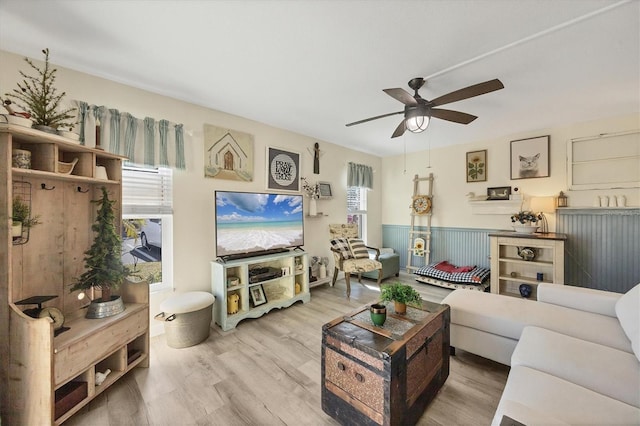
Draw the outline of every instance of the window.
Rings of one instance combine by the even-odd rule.
[[[638,166],[640,159],[640,132],[635,130],[626,132],[600,134],[596,136],[573,139],[569,141],[567,153],[568,173],[569,190],[609,189],[616,188],[631,188],[640,186],[640,170]]]
[[[122,177],[123,238],[122,247],[122,259],[124,264],[130,267],[139,278],[146,280],[150,283],[150,292],[158,291],[172,288],[172,279],[173,275],[172,264],[172,170],[164,168],[152,169],[124,166]]]
[[[358,226],[358,232],[361,239],[366,242],[367,236],[366,237],[367,198],[367,189],[360,187],[347,187],[347,223],[356,223]]]

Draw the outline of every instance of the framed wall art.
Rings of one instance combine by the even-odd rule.
[[[213,125],[204,124],[204,173],[205,177],[249,182],[253,181],[254,147],[254,139],[253,135],[235,130],[218,127]]]
[[[550,166],[549,147],[550,135],[511,141],[511,179],[541,178],[550,176]]]
[[[266,167],[267,173],[267,190],[288,191],[298,192],[300,189],[300,155],[299,153],[273,147],[267,147],[267,163]]]
[[[487,192],[488,200],[509,200],[511,193],[511,186],[506,186],[504,187],[493,187],[487,188]]]
[[[333,195],[332,192],[331,184],[328,182],[317,182],[319,194],[319,198],[322,199],[331,199]]]
[[[479,150],[481,151],[466,152],[466,182],[481,182],[487,180],[487,150]]]

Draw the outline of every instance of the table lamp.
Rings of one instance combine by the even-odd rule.
[[[550,196],[543,197],[531,197],[531,204],[530,208],[532,212],[536,213],[540,213],[542,218],[541,223],[541,228],[540,233],[546,234],[549,233],[548,224],[545,213],[555,213],[555,202],[554,197]]]

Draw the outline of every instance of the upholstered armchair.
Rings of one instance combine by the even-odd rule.
[[[382,265],[379,259],[380,251],[376,248],[365,246],[364,242],[358,238],[358,229],[357,224],[330,224],[331,248],[334,257],[335,265],[331,286],[334,286],[337,278],[338,272],[343,270],[345,277],[347,298],[349,298],[351,290],[350,283],[350,274],[358,274],[358,280],[361,284],[361,273],[378,270],[377,285],[380,286],[382,275]],[[374,260],[370,258],[369,249],[376,252]]]

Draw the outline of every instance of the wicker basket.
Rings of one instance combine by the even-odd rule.
[[[71,174],[75,166],[78,161],[78,158],[74,158],[72,162],[68,163],[66,162],[58,161],[58,168],[57,172],[61,174]]]

